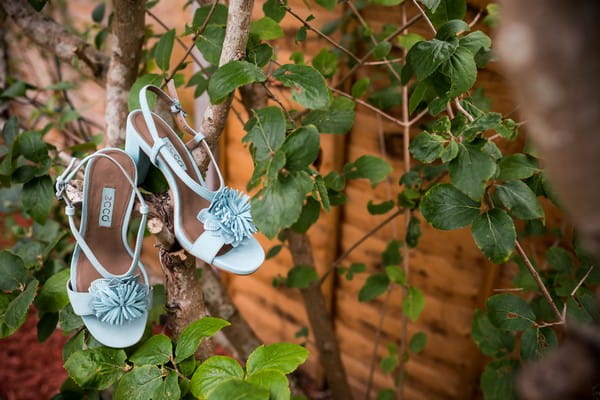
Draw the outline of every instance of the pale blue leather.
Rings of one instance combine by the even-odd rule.
[[[139,260],[148,209],[136,185],[138,176],[130,177],[120,163],[105,153],[117,151],[126,154],[121,149],[107,148],[86,157],[75,167],[75,158],[57,179],[57,197],[67,202],[66,211],[72,232],[76,240],[76,244],[71,262],[71,275],[67,287],[68,296],[75,313],[81,316],[89,332],[101,343],[108,346],[121,348],[130,346],[139,341],[144,332],[151,303],[152,294],[145,268]],[[128,271],[120,276],[109,273],[110,267],[101,265],[83,238],[87,227],[87,199],[90,186],[95,184],[88,178],[88,173],[95,159],[100,157],[108,159],[117,165],[134,189],[129,200],[123,222],[121,237],[127,251],[132,258],[132,262]],[[80,227],[75,226],[74,215],[75,208],[63,194],[67,183],[86,164]],[[75,286],[77,279],[77,264],[82,251],[102,277],[92,282],[88,292],[79,291]],[[142,217],[136,241],[135,251],[131,250],[127,241],[127,230],[136,196],[140,201],[140,210]],[[137,271],[141,271],[141,276],[134,275]]]
[[[205,142],[203,133],[195,132],[193,141],[204,145],[216,169],[220,183],[219,189],[213,192],[207,188],[190,152],[186,150],[184,154],[173,154],[168,148],[175,149],[171,141],[178,141],[181,149],[186,146],[173,130],[168,137],[160,137],[153,118],[162,119],[150,110],[146,96],[147,91],[150,90],[170,100],[172,112],[176,113],[183,112],[176,99],[171,98],[154,85],[147,85],[139,91],[141,110],[132,111],[129,115],[127,123],[126,150],[137,163],[144,164],[150,161],[161,170],[170,186],[174,204],[174,232],[181,246],[193,255],[224,270],[238,274],[251,274],[264,262],[264,251],[252,234],[257,231],[251,216],[248,196],[225,186],[222,175],[210,148]],[[211,201],[211,205],[207,208],[198,211],[198,217],[205,225],[206,231],[197,238],[189,238],[183,228],[181,217],[178,213],[180,197],[176,189],[176,178],[183,182],[199,196]],[[141,111],[153,141],[152,146],[140,137],[132,122],[133,117]],[[186,171],[174,157],[184,157],[190,160],[194,170]],[[220,256],[216,256],[224,245],[231,245],[232,249]]]

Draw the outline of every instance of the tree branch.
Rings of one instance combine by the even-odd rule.
[[[125,124],[128,113],[128,93],[137,76],[138,69],[144,37],[145,19],[145,0],[113,0],[114,14],[112,29],[111,56],[107,75],[106,94],[106,109],[105,113],[106,127],[106,134],[103,142],[108,146],[117,146],[123,143],[125,136]]]
[[[11,18],[29,38],[41,48],[51,51],[62,61],[71,64],[77,59],[80,63],[82,71],[100,84],[104,85],[109,63],[109,59],[91,45],[73,34],[50,18],[34,10],[26,0],[1,1],[0,5]]]

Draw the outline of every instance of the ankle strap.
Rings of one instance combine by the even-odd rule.
[[[123,276],[130,274],[137,266],[140,258],[143,239],[149,209],[136,185],[137,175],[132,179],[120,163],[112,157],[104,153],[105,150],[123,150],[111,148],[106,148],[90,155],[84,158],[78,163],[76,158],[72,158],[70,162],[61,175],[57,177],[55,186],[57,199],[65,201],[65,213],[68,217],[69,225],[78,245],[92,264],[101,275],[106,278],[116,276],[106,270],[101,264],[80,233],[81,225],[85,222],[80,220],[80,227],[76,226],[74,217],[75,213],[75,208],[71,201],[65,194],[66,187],[69,181],[74,178],[78,171],[85,165],[94,159],[99,158],[106,158],[116,165],[123,174],[132,187],[134,192],[140,203],[140,212],[142,216],[138,230],[132,262],[129,269]],[[145,271],[141,268],[146,280]],[[84,187],[84,197],[86,196]]]
[[[179,129],[191,135],[193,139],[184,144],[190,152],[201,144],[204,146],[217,173],[219,180],[220,188],[224,187],[224,180],[216,159],[205,139],[205,135],[193,129],[186,120],[187,114],[180,104],[175,88],[173,80],[170,80],[167,85],[171,96],[168,95],[158,87],[154,85],[146,85],[140,90],[139,97],[139,101],[144,118],[155,145],[163,143],[158,133],[147,98],[147,90],[151,91],[170,105],[170,110],[174,115],[176,123]],[[206,186],[200,173],[199,179],[202,185]],[[179,175],[184,171],[174,170]],[[183,176],[179,177],[187,181]]]

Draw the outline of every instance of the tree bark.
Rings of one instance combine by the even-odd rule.
[[[253,0],[230,0],[229,7],[226,30],[223,47],[220,58],[219,67],[231,61],[236,60],[242,60],[245,56],[245,52],[249,34],[249,30],[252,16]],[[209,105],[205,112],[201,127],[207,142],[211,148],[217,143],[226,123],[228,114],[231,106],[232,96],[231,94],[223,103]],[[194,156],[201,170],[205,171],[209,162],[209,158],[203,146],[199,146],[194,152]]]
[[[503,0],[502,28],[498,37],[498,48],[527,122],[528,130],[548,172],[553,188],[581,234],[587,249],[592,252],[596,259],[600,261],[600,210],[597,205],[600,197],[600,186],[596,184],[600,176],[600,95],[600,27],[597,22],[600,15],[600,2],[594,1],[530,0],[526,1]]]
[[[108,69],[109,59],[85,41],[71,33],[65,28],[58,24],[50,18],[34,10],[29,4],[27,0],[8,0],[0,2],[5,11],[27,36],[41,48],[52,52],[62,61],[70,64],[77,58],[80,62],[81,70],[101,85],[105,84],[106,73]]]
[[[123,144],[125,136],[125,125],[128,112],[128,93],[137,76],[141,52],[144,38],[145,20],[145,0],[113,0],[114,14],[112,25],[111,58],[106,81],[106,109],[105,113],[106,127],[106,133],[104,137],[104,143],[108,146],[117,146]]]
[[[351,400],[352,396],[343,364],[341,360],[341,354],[338,341],[334,331],[332,320],[328,312],[325,299],[318,282],[304,289],[300,289],[310,323],[312,332],[319,354],[320,363],[323,369],[334,400]],[[288,229],[286,233],[294,265],[315,266],[310,240],[306,234],[300,234]]]
[[[598,182],[600,175],[600,40],[600,27],[597,22],[600,17],[600,3],[595,1],[527,0],[502,0],[502,23],[497,42],[500,55],[516,94],[531,137],[548,172],[553,189],[573,221],[586,247],[596,259],[600,261],[600,210],[597,205],[600,194]],[[600,326],[589,327],[569,327],[565,343],[558,349],[542,359],[525,367],[519,380],[520,395],[526,400],[568,400],[597,398],[594,392],[600,382]]]

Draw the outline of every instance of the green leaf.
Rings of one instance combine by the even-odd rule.
[[[502,359],[504,360],[493,361],[488,364],[481,376],[481,388],[483,392],[485,400],[518,400],[515,385],[516,376],[519,364],[519,361]]]
[[[419,288],[410,286],[403,301],[402,307],[404,314],[413,322],[417,320],[425,306],[425,298],[423,292]]]
[[[407,63],[416,74],[418,81],[422,81],[428,77],[453,55],[457,48],[457,44],[439,40],[437,39],[433,39],[429,41],[421,41],[415,44],[410,50],[407,55]]]
[[[91,16],[93,21],[97,23],[103,22],[101,21],[104,19],[106,4],[103,2],[99,4],[93,9]]]
[[[286,156],[286,161],[285,168],[291,171],[298,171],[308,168],[316,159],[319,153],[320,145],[320,138],[319,133],[315,127],[311,125],[298,128],[289,135],[281,147]]]
[[[502,203],[515,217],[526,220],[533,219],[543,218],[544,214],[543,210],[534,192],[523,182],[519,180],[515,180],[506,182],[503,184],[496,187],[496,193]]]
[[[471,335],[473,340],[476,344],[482,353],[490,357],[499,358],[511,353],[513,351],[515,344],[515,338],[513,334],[504,330],[498,328],[491,323],[487,315],[480,310],[476,310],[474,316],[472,323]]]
[[[175,31],[176,30],[172,29],[162,35],[155,47],[154,54],[157,66],[164,71],[168,71],[170,64],[170,60],[173,48],[175,36]]]
[[[249,356],[246,364],[246,368],[248,375],[252,375],[260,371],[267,370],[277,370],[284,374],[288,374],[294,371],[300,365],[305,362],[309,354],[308,350],[299,345],[290,343],[277,343],[266,346],[262,344],[254,350]]]
[[[141,106],[139,102],[139,93],[142,88],[147,85],[151,84],[159,87],[162,81],[162,76],[158,74],[146,74],[138,77],[132,86],[129,92],[128,99],[128,107],[129,111],[139,110]]]
[[[181,390],[178,383],[178,377],[175,371],[171,370],[166,377],[156,389],[152,396],[152,400],[179,400],[181,397]]]
[[[158,334],[150,338],[141,345],[130,358],[130,361],[137,365],[161,365],[166,363],[169,361],[172,354],[172,344],[170,338],[163,334]]]
[[[2,136],[5,145],[10,147],[18,136],[19,130],[19,121],[15,116],[11,116],[5,123],[2,129]]]
[[[319,281],[319,277],[314,267],[308,266],[299,265],[294,267],[288,271],[288,274],[285,283],[287,287],[293,288],[297,288],[301,289],[308,288],[312,284]]]
[[[458,156],[449,163],[449,169],[450,177],[454,186],[455,186],[472,199],[477,201],[481,199],[484,193],[487,182],[494,174],[496,170],[496,165],[490,156],[482,151],[478,145],[460,143]]]
[[[109,387],[123,376],[126,365],[126,354],[123,350],[104,347],[99,347],[92,349],[77,351],[70,356],[64,365],[71,378],[82,388],[91,388],[99,390],[103,390]],[[129,397],[133,399],[138,397]]]
[[[86,330],[80,330],[79,332],[72,336],[64,346],[62,352],[62,357],[65,362],[74,352],[84,349],[83,348],[86,334]]]
[[[487,130],[494,129],[498,128],[502,122],[502,115],[498,113],[492,112],[487,112],[489,113],[484,113],[479,116],[475,118],[475,120],[467,125],[467,126],[461,133],[464,139],[468,141],[472,141],[476,136],[478,134]],[[486,143],[494,143],[489,141]]]
[[[402,246],[402,242],[395,239],[390,240],[386,246],[386,248],[382,254],[382,265],[397,265],[401,264],[403,259],[400,250]]]
[[[41,177],[37,177],[24,184],[22,190],[21,199],[23,210],[27,213],[37,222],[41,224],[45,223],[50,212],[54,195],[52,181],[49,176],[46,175]]]
[[[384,6],[394,6],[402,3],[405,0],[367,0],[371,3],[372,3]]]
[[[273,48],[269,44],[265,43],[261,43],[256,46],[248,49],[246,59],[259,67],[263,67],[269,63],[273,56]]]
[[[373,57],[377,60],[382,60],[390,53],[391,49],[392,46],[390,42],[386,41],[380,41],[374,48],[373,53]]]
[[[47,312],[57,312],[65,307],[69,302],[66,287],[67,282],[70,276],[70,269],[65,269],[51,276],[44,284],[36,300],[36,306],[40,311]]]
[[[416,332],[412,337],[409,343],[409,350],[414,353],[419,353],[423,351],[426,346],[427,342],[427,335],[423,332]]]
[[[406,274],[403,269],[399,266],[395,265],[390,265],[385,267],[385,271],[387,276],[391,282],[401,285],[405,285],[407,283]]]
[[[297,221],[301,214],[303,204],[306,193],[312,189],[313,183],[311,179],[302,173],[291,173],[286,177],[279,176],[277,180],[262,190],[255,196],[251,199],[252,216],[259,230],[269,238],[273,238],[278,233],[280,229],[289,227]]]
[[[419,2],[420,2],[432,12],[435,12],[442,1],[443,0],[419,0]]]
[[[37,324],[37,338],[39,342],[43,342],[49,338],[56,329],[58,321],[58,312],[48,312],[41,315],[39,320]]]
[[[342,97],[335,97],[327,110],[313,110],[309,112],[302,122],[305,125],[314,124],[321,133],[344,134],[350,130],[354,124],[355,120],[355,111],[354,113],[355,104],[352,100]]]
[[[546,260],[555,270],[565,272],[570,272],[573,266],[573,261],[571,255],[564,249],[559,247],[553,246],[546,253]]]
[[[389,109],[401,104],[402,102],[402,92],[398,84],[392,84],[381,89],[373,91],[367,98],[367,102],[374,106],[383,110]]]
[[[336,0],[315,0],[315,2],[325,8],[330,11],[333,11],[335,7],[336,3]]]
[[[511,293],[506,293],[492,296],[486,301],[486,312],[491,323],[501,329],[512,331],[522,331],[532,326],[535,322],[536,317],[529,304],[521,298]]]
[[[524,179],[528,178],[537,173],[540,172],[536,161],[524,154],[512,154],[504,157],[498,162],[499,172],[498,179],[506,181],[509,180]]]
[[[420,222],[419,218],[412,215],[409,221],[409,224],[407,228],[405,240],[406,244],[410,247],[413,248],[417,246],[419,238],[421,235]]]
[[[492,43],[490,37],[486,35],[483,31],[475,31],[459,39],[459,46],[470,51],[474,56],[482,49],[489,49]]]
[[[301,26],[296,33],[295,38],[295,43],[299,43],[305,41],[307,37],[307,30],[306,26]],[[290,58],[290,60],[292,60],[297,64],[304,64],[304,58],[303,53],[299,52],[294,52]]]
[[[391,165],[386,161],[379,157],[368,155],[363,155],[353,162],[347,163],[344,167],[344,173],[348,179],[354,179],[365,178],[370,180],[372,187],[383,181],[392,171]]]
[[[335,73],[337,69],[337,58],[336,54],[329,50],[324,48],[313,58],[312,63],[313,67],[317,69],[324,77],[328,78],[332,77]]]
[[[83,326],[82,318],[74,313],[73,309],[70,304],[69,304],[59,312],[59,328],[65,332],[70,332],[74,330]]]
[[[24,291],[22,292],[8,304],[4,317],[4,322],[11,333],[15,331],[25,322],[30,306],[32,303],[38,287],[38,281],[34,279],[30,282],[28,284]]]
[[[359,79],[353,84],[352,89],[352,96],[356,98],[362,97],[365,94],[369,87],[371,82],[370,83],[370,78],[366,77],[364,77]]]
[[[376,400],[394,400],[396,397],[396,392],[392,389],[386,388],[388,389],[383,389],[379,391],[377,395]]]
[[[446,22],[453,19],[463,20],[467,9],[465,0],[425,0],[429,2],[433,1],[439,4],[427,13],[432,21],[435,27],[438,28]]]
[[[513,252],[515,247],[516,233],[514,224],[510,216],[503,210],[499,208],[494,208],[477,217],[473,222],[472,229],[472,234],[476,244],[488,259],[495,263],[499,264],[507,261]]]
[[[271,157],[273,153],[280,149],[285,140],[286,124],[285,116],[279,107],[273,106],[254,111],[254,117],[248,122],[244,128],[249,133],[243,138],[243,142],[251,142],[253,147],[253,156],[256,161],[260,161],[265,160]]]
[[[229,357],[223,356],[212,356],[199,365],[194,374],[191,380],[191,393],[198,398],[207,398],[215,388],[224,382],[234,379],[243,379],[244,375],[244,371],[237,361]]]
[[[435,228],[445,230],[450,230],[460,228],[471,224],[475,218],[479,216],[480,203],[474,201],[450,184],[438,184],[429,189],[424,196],[420,203],[419,209],[426,220]]]
[[[141,400],[148,400],[152,399],[156,391],[160,389],[162,385],[162,372],[157,366],[149,365],[145,365],[138,367],[134,367],[133,370],[124,375],[120,381],[114,393],[114,400],[128,400],[132,399]]]
[[[183,360],[195,353],[202,339],[213,336],[216,333],[223,328],[230,325],[230,323],[220,318],[208,317],[204,317],[187,326],[178,338],[175,354],[175,361],[178,362]]]
[[[208,26],[216,25],[225,26],[227,18],[228,10],[226,6],[222,4],[217,4],[215,8],[214,12],[209,21],[207,25]],[[207,5],[196,9],[194,15],[192,25],[194,30],[198,30],[205,22],[207,18],[212,7],[212,5]]]
[[[450,20],[439,27],[436,38],[443,41],[450,41],[456,37],[458,33],[470,31],[470,27],[467,23],[463,21],[458,19]]]
[[[249,382],[238,379],[232,379],[224,382],[215,388],[215,389],[207,398],[207,400],[221,400],[225,399],[230,400],[269,400],[270,394],[268,390]]]
[[[381,202],[383,203],[376,204],[371,200],[368,201],[367,208],[369,214],[373,215],[377,215],[384,214],[390,211],[395,205],[394,201],[392,200]]]
[[[431,163],[438,158],[443,150],[443,145],[446,140],[443,137],[436,134],[431,134],[427,132],[422,132],[413,139],[410,143],[409,149],[413,157],[424,163]]]
[[[539,358],[550,350],[558,346],[558,340],[554,331],[550,327],[538,328],[532,326],[526,329],[521,336],[521,341],[520,352],[522,360],[534,360]]]
[[[223,45],[225,34],[225,27],[221,26],[209,25],[196,41],[197,48],[208,62],[214,65],[219,65],[220,57]]]
[[[286,64],[282,66],[273,73],[273,77],[278,80],[284,85],[292,88],[292,99],[302,106],[308,108],[315,109],[326,108],[329,104],[329,92],[323,76],[315,69],[309,66],[303,65]]]
[[[384,293],[388,289],[390,282],[389,277],[385,274],[374,274],[367,278],[364,285],[360,290],[358,294],[358,298],[360,302],[367,302],[372,300],[378,297]]]
[[[7,250],[0,251],[0,291],[12,291],[24,286],[27,279],[27,275],[24,262],[20,257]]]
[[[440,68],[440,72],[448,78],[450,82],[450,87],[446,95],[448,98],[457,97],[471,88],[475,83],[477,76],[477,66],[473,54],[465,48],[458,47],[451,56]]]
[[[280,4],[279,0],[267,0],[263,5],[262,9],[265,15],[266,16],[277,22],[281,22],[284,17],[286,13],[286,10],[282,4]]]
[[[455,141],[450,141],[444,148],[440,154],[440,158],[442,162],[446,163],[451,161],[457,157],[459,150],[459,146],[457,142]]]
[[[296,232],[300,233],[304,233],[318,220],[320,213],[320,203],[316,200],[312,196],[307,197],[305,205],[303,206],[301,214],[296,223],[293,224],[291,228]]]
[[[421,41],[424,41],[426,39],[424,37],[418,34],[414,33],[406,33],[408,34],[399,35],[396,40],[398,44],[404,48],[407,52],[417,43]]]
[[[267,16],[252,22],[250,28],[250,33],[256,35],[261,40],[272,40],[277,39],[285,35],[283,30],[277,22]]]
[[[42,133],[38,131],[26,131],[17,137],[14,143],[15,145],[14,151],[18,154],[22,155],[29,160],[38,163],[42,163],[48,159],[48,147],[42,138]]]
[[[236,61],[234,60],[222,66],[211,76],[208,87],[208,92],[211,102],[215,104],[222,102],[237,88],[244,85],[255,82],[262,82],[266,80],[266,77],[260,68],[253,64],[246,61]]]
[[[247,381],[258,386],[268,390],[270,394],[269,396],[269,400],[290,400],[290,391],[288,381],[286,377],[282,372],[275,370],[263,370],[249,376],[248,375]]]

